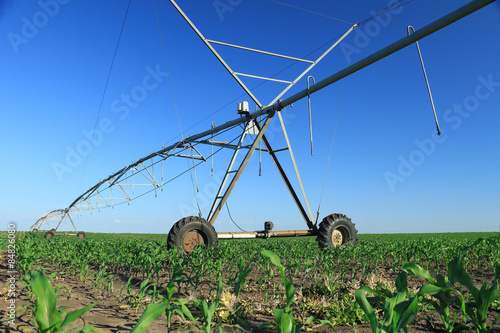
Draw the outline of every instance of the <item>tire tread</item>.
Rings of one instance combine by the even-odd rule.
[[[169,232],[167,239],[167,247],[168,249],[180,246],[177,243],[178,239],[182,236],[182,231],[188,224],[197,222],[203,224],[208,230],[212,235],[215,235],[214,240],[209,246],[217,248],[218,244],[218,239],[216,231],[212,224],[208,223],[205,219],[197,216],[189,216],[181,219],[174,224]]]
[[[355,224],[351,220],[351,219],[346,216],[342,214],[334,213],[336,214],[331,214],[325,217],[322,221],[319,226],[317,237],[316,239],[320,248],[325,249],[332,248],[331,241],[329,238],[329,231],[337,221],[343,220],[344,221],[352,226],[353,234],[353,238],[348,241],[350,244],[355,245],[358,239],[357,234],[358,230],[355,228]]]

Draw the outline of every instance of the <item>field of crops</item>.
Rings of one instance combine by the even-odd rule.
[[[219,241],[218,249],[197,249],[188,257],[166,247],[166,235],[88,234],[86,239],[56,235],[53,239],[45,239],[42,233],[16,233],[15,243],[4,233],[0,234],[2,257],[0,261],[2,278],[1,293],[6,305],[0,309],[3,327],[7,326],[9,291],[15,291],[15,326],[9,325],[12,332],[59,332],[77,327],[84,332],[96,331],[105,332],[207,332],[214,331],[293,332],[297,331],[328,332],[388,332],[408,331],[453,332],[479,332],[498,331],[497,319],[500,314],[497,280],[500,270],[500,238],[494,233],[360,235],[358,244],[325,251],[319,249],[314,237]],[[15,285],[9,284],[9,262],[15,265]]]

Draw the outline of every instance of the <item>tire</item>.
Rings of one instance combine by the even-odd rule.
[[[190,254],[196,246],[217,247],[218,245],[218,238],[214,227],[203,218],[195,216],[189,216],[181,219],[173,225],[168,235],[167,244],[168,249],[176,247],[180,248],[185,254]]]
[[[76,236],[81,239],[85,239],[86,237],[86,233],[82,231],[78,232]]]
[[[54,228],[50,230],[51,232],[55,233],[56,232],[56,228],[55,230]]]
[[[354,224],[352,223],[351,219],[341,214],[331,214],[323,219],[319,226],[317,238],[318,245],[322,249],[333,249],[338,246],[343,246],[347,244],[356,245],[358,239],[357,236],[357,231]]]
[[[47,231],[44,236],[46,239],[50,239],[54,237],[55,234],[51,231]]]
[[[33,232],[38,232],[38,229],[36,228],[31,231]]]

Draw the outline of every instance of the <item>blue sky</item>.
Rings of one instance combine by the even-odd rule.
[[[132,1],[100,113],[100,103],[128,2],[123,0],[95,1],[45,0],[29,2],[6,0],[0,2],[0,39],[2,75],[0,79],[2,127],[0,145],[2,156],[1,173],[0,224],[16,221],[20,230],[26,230],[41,216],[54,209],[66,207],[81,193],[123,166],[181,138],[174,105],[174,96],[184,134],[195,134],[237,117],[235,101],[251,100],[240,96],[244,93],[167,1],[156,0],[172,85],[171,89],[152,2]],[[335,211],[350,216],[361,233],[500,231],[500,132],[497,127],[500,122],[500,6],[499,1],[424,39],[420,43],[443,135],[438,139],[416,48],[412,45],[313,95],[314,157],[309,152],[307,101],[303,99],[284,111],[287,127],[314,215],[319,203],[340,98],[339,118],[321,206],[320,219]],[[338,2],[285,0],[281,3],[265,0],[177,1],[207,38],[313,60],[323,49],[309,54],[351,27],[331,17],[354,23],[361,21],[388,5],[387,0]],[[157,196],[151,195],[112,209],[84,213],[73,220],[80,230],[99,232],[167,232],[176,220],[194,213],[192,179],[187,175],[170,184]],[[468,2],[415,0],[389,14],[384,14],[355,30],[343,43],[309,73],[318,81],[347,66],[347,49],[352,49],[351,64],[404,36],[409,23],[418,29]],[[279,230],[307,228],[269,157],[263,154],[262,177],[258,175],[258,158],[252,159],[228,201],[232,217],[246,230],[262,229],[264,221],[273,221]],[[221,47],[216,48],[235,71],[265,76],[272,76],[294,62]],[[200,191],[197,195],[204,215],[208,214],[215,187],[226,167],[228,152],[214,158],[215,177],[210,177],[210,162],[196,169]],[[53,165],[67,163],[68,154],[87,142],[97,120],[100,137],[95,136],[89,156],[77,158],[63,175]],[[284,87],[282,83],[266,83],[253,92],[265,105]],[[128,103],[123,99],[149,75],[147,95]],[[275,118],[268,135],[275,148],[286,145]],[[217,231],[237,231],[224,209],[215,224]],[[288,81],[301,72],[305,65],[297,64],[277,76]],[[295,178],[288,153],[278,155],[296,186]],[[306,87],[303,79],[285,97]],[[250,88],[258,85],[259,79],[243,79]],[[321,13],[329,18],[288,6],[282,3]],[[67,223],[61,229],[71,229]]]

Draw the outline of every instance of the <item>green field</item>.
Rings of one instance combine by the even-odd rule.
[[[188,257],[166,247],[166,234],[109,234],[87,233],[86,239],[57,235],[52,239],[45,239],[42,233],[18,233],[16,241],[16,263],[22,288],[21,297],[28,305],[18,314],[26,331],[36,331],[33,278],[30,272],[43,270],[53,287],[59,286],[59,305],[68,306],[68,312],[98,303],[81,317],[100,332],[112,332],[111,327],[130,329],[136,325],[144,311],[161,314],[150,326],[148,332],[165,332],[168,326],[174,331],[208,330],[217,326],[227,331],[242,329],[246,331],[285,332],[287,325],[307,324],[303,330],[330,331],[351,332],[357,329],[371,329],[366,315],[372,310],[372,330],[385,325],[395,331],[400,328],[397,317],[383,321],[390,312],[401,313],[400,323],[408,315],[406,326],[412,331],[486,331],[496,325],[500,307],[496,282],[500,260],[500,239],[496,233],[384,234],[361,234],[356,246],[348,246],[326,251],[319,249],[314,237],[243,240],[220,240],[217,249],[198,248]],[[431,274],[425,279],[415,276],[416,266],[407,264],[412,262]],[[364,288],[370,304],[368,308],[359,290]],[[447,304],[439,300],[446,292],[448,296]],[[480,294],[489,299],[480,305]],[[456,320],[451,327],[446,317]],[[395,307],[391,309],[389,305],[396,298]],[[2,236],[2,247],[7,244]],[[404,266],[407,273],[401,273]]]

